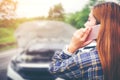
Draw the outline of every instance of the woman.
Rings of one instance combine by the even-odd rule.
[[[61,52],[56,52],[54,56],[53,57],[53,61],[51,62],[49,70],[53,74],[57,77],[60,77],[66,79],[77,80],[75,79],[82,80],[120,80],[120,39],[120,7],[118,4],[111,2],[107,2],[105,3],[99,4],[95,6],[94,6],[89,15],[88,21],[87,21],[85,25],[86,27],[85,29],[81,29],[75,32],[73,36],[69,45]],[[99,33],[97,39],[97,47],[93,48],[88,52],[83,52],[79,49],[81,48],[93,41],[91,40],[87,40],[87,36],[88,37],[91,30],[91,28],[89,27],[96,25],[96,24],[100,24],[100,28]]]

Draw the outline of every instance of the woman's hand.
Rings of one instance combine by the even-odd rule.
[[[91,28],[82,28],[78,30],[74,33],[70,43],[68,46],[68,51],[71,53],[73,53],[78,49],[83,47],[91,42],[92,42],[92,40],[86,41],[87,38],[91,30]]]

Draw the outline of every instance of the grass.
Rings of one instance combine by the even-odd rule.
[[[16,43],[14,36],[14,29],[10,28],[0,28],[0,52],[2,49],[2,51],[7,49],[14,48],[16,46],[15,41]]]
[[[0,44],[5,43],[11,43],[15,42],[15,41],[14,37],[10,36],[6,37],[0,39]]]

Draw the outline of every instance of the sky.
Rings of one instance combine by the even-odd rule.
[[[47,16],[48,14],[49,8],[54,6],[56,4],[61,3],[65,11],[65,13],[75,12],[80,10],[84,7],[86,3],[88,3],[89,0],[83,0],[85,1],[81,0],[17,0],[18,2],[16,13],[17,17],[28,17],[26,18],[41,16]]]
[[[85,4],[89,3],[87,2],[91,0],[17,0],[18,2],[16,13],[17,17],[29,17],[27,18],[32,17],[43,16],[47,16],[48,14],[49,8],[55,6],[53,5],[57,4],[61,3],[65,11],[65,13],[75,12],[81,10],[85,5]],[[111,1],[115,2],[118,0],[104,0],[107,1]]]

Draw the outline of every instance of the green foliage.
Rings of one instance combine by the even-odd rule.
[[[90,10],[89,6],[90,7],[96,4],[96,3],[100,3],[105,1],[103,0],[99,0],[101,1],[95,0],[90,0],[86,6],[81,10],[83,11],[79,11],[75,13],[65,15],[65,22],[66,22],[72,25],[76,28],[79,29],[79,28],[83,28],[86,21],[87,21],[89,14]]]
[[[87,6],[81,11],[77,12],[73,14],[70,14],[66,15],[65,22],[66,22],[72,25],[76,28],[78,28],[76,29],[84,27],[84,23],[87,21],[88,15],[90,11],[88,7]]]
[[[15,47],[16,47],[16,41],[14,36],[14,32],[17,27],[22,23],[28,21],[36,20],[38,18],[31,18],[29,19],[25,18],[22,18],[18,19],[14,19],[6,20],[8,19],[2,20],[0,20],[0,51],[3,50],[9,49]]]
[[[0,33],[1,31],[0,38],[0,45],[2,43],[6,43],[15,42],[14,35],[13,37],[14,33],[14,30],[10,28],[0,28]]]
[[[34,18],[22,18],[16,19],[4,20],[0,20],[0,46],[1,44],[10,43],[15,43],[16,42],[14,36],[14,32],[17,27],[22,23],[29,21],[37,20],[46,19],[43,17],[38,17]]]
[[[50,20],[58,20],[63,21],[64,19],[64,10],[62,6],[63,5],[59,3],[59,4],[54,5],[54,7],[52,8],[50,8],[47,19]]]

